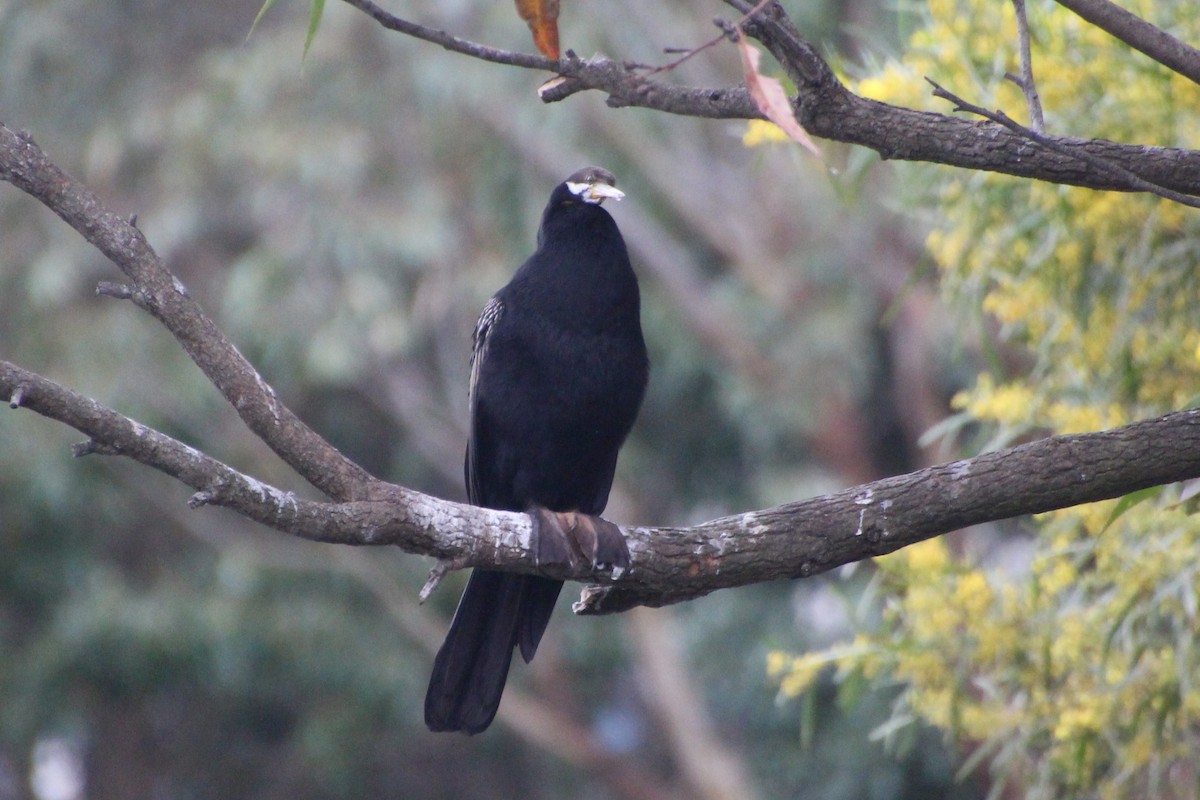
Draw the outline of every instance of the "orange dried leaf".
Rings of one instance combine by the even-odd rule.
[[[560,4],[559,0],[516,0],[516,7],[519,15],[528,25],[533,35],[534,43],[542,54],[551,59],[558,60],[560,55],[557,21]]]
[[[819,159],[823,159],[819,149],[795,117],[794,110],[784,88],[778,80],[761,74],[758,69],[761,53],[747,41],[746,37],[739,30],[738,47],[743,65],[745,84],[757,108],[766,116],[768,120],[781,128],[790,138],[803,146]]]

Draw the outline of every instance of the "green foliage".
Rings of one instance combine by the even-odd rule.
[[[1200,714],[1200,644],[1197,640],[1200,528],[1174,488],[1148,490],[1120,500],[1051,513],[1040,518],[1027,567],[952,554],[944,541],[930,541],[879,561],[888,601],[882,623],[847,647],[796,658],[780,653],[770,663],[786,696],[804,692],[821,662],[835,661],[844,680],[855,675],[906,682],[897,723],[915,716],[950,733],[963,752],[963,771],[987,770],[997,797],[1008,790],[1026,797],[1193,797]],[[1103,193],[996,176],[910,166],[904,170],[911,186],[929,186],[938,208],[926,245],[939,265],[949,305],[990,313],[1009,348],[1027,352],[1027,370],[992,369],[956,400],[958,406],[997,431],[995,443],[1037,430],[1068,433],[1101,429],[1193,404],[1200,381],[1200,217],[1182,207],[1144,195]],[[1053,2],[1030,3],[1035,74],[1051,132],[1173,146],[1196,146],[1200,127],[1200,88],[1137,55]],[[904,58],[858,84],[863,92],[894,103],[930,104],[921,77],[928,76],[970,100],[1017,116],[1025,101],[1003,75],[1018,70],[1012,6],[971,0],[937,0],[930,4]],[[1185,3],[1146,2],[1128,6],[1187,40],[1200,39],[1200,23]]]

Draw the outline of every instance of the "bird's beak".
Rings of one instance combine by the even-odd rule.
[[[595,204],[600,204],[606,199],[621,200],[626,194],[608,183],[595,182],[588,184],[569,183],[568,187],[572,193],[579,197],[585,202]]]

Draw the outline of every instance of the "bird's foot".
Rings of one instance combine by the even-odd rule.
[[[572,567],[584,562],[594,569],[611,571],[616,578],[629,569],[630,561],[629,551],[618,526],[599,517],[575,512],[554,512],[541,507],[534,507],[529,511],[532,521],[538,564]]]

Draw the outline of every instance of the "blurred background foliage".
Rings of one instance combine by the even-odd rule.
[[[530,251],[548,189],[577,166],[597,162],[614,170],[629,198],[614,209],[642,279],[653,378],[641,419],[623,455],[608,517],[622,523],[681,524],[800,498],[952,456],[917,441],[948,413],[950,396],[973,381],[989,328],[962,324],[942,307],[922,247],[931,221],[896,213],[913,198],[868,154],[826,144],[836,175],[791,147],[745,147],[745,125],[608,109],[596,94],[545,107],[534,94],[542,75],[475,62],[383,31],[360,13],[331,2],[311,51],[301,60],[308,9],[280,2],[247,40],[258,0],[206,2],[44,0],[0,3],[0,120],[31,132],[53,158],[137,224],[198,300],[300,416],[375,474],[439,496],[460,499],[469,334],[480,306]],[[822,679],[798,709],[777,703],[766,654],[831,645],[882,612],[873,568],[719,594],[677,608],[579,621],[562,608],[534,665],[516,668],[496,727],[473,739],[428,734],[419,711],[429,666],[458,592],[453,580],[424,608],[414,602],[430,562],[384,550],[348,550],[290,540],[215,509],[188,510],[186,488],[137,466],[107,458],[70,459],[71,432],[28,413],[0,413],[0,798],[389,798],[978,797],[986,785],[954,780],[955,762],[932,727],[905,725],[903,746],[883,747],[899,686]],[[0,339],[3,355],[290,491],[305,488],[269,454],[159,327],[129,304],[93,296],[94,285],[117,271],[46,210],[8,186],[0,191]],[[572,0],[560,20],[564,46],[644,62],[662,62],[662,49],[706,42],[722,3]],[[785,3],[806,32],[851,72],[895,47],[912,21],[878,0]],[[390,3],[394,12],[497,46],[528,51],[528,32],[507,2]],[[679,81],[724,86],[741,80],[737,53],[721,46],[679,68]],[[1021,541],[1023,534],[1002,528],[979,541]]]

